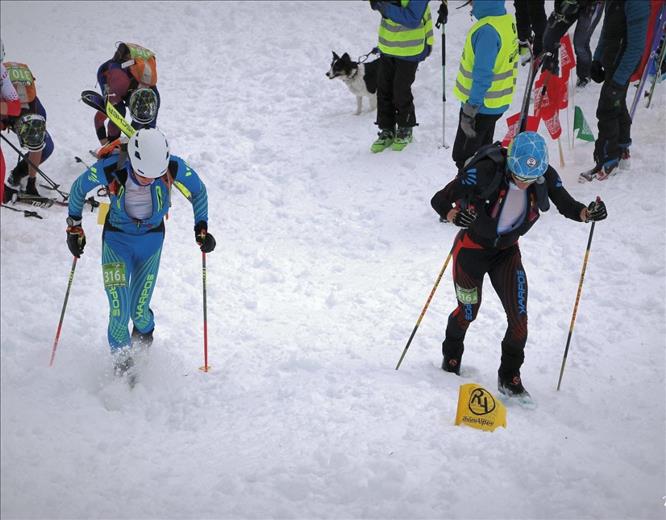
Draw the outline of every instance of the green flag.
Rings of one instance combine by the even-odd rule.
[[[594,142],[595,138],[587,122],[584,117],[582,110],[579,106],[575,106],[574,121],[573,127],[576,138],[586,141],[590,142]]]

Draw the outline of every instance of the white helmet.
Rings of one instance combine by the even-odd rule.
[[[167,170],[170,158],[169,146],[165,137],[162,132],[154,128],[145,128],[137,131],[130,139],[128,145],[128,154],[130,161],[132,167],[136,173],[144,177],[151,178],[158,178],[165,174]]]

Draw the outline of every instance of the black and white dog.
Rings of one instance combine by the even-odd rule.
[[[330,69],[326,74],[329,79],[340,78],[347,86],[352,93],[356,96],[357,104],[355,115],[361,114],[362,108],[362,97],[369,97],[370,110],[374,110],[376,106],[377,78],[379,61],[375,60],[371,62],[362,63],[353,61],[346,52],[340,57],[334,51]]]

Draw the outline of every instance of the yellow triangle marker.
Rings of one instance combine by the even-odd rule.
[[[503,403],[487,390],[479,385],[472,383],[460,385],[456,418],[455,425],[461,424],[486,431],[494,431],[497,427],[501,426],[506,428],[506,409]]]

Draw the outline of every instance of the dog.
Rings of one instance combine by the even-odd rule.
[[[334,52],[332,52],[333,57],[331,62],[330,69],[326,74],[329,79],[340,78],[347,86],[352,93],[356,96],[357,104],[355,115],[360,115],[362,111],[362,101],[363,97],[369,98],[370,110],[375,110],[377,102],[376,97],[378,68],[379,60],[363,63],[353,61],[346,52],[340,57]]]

